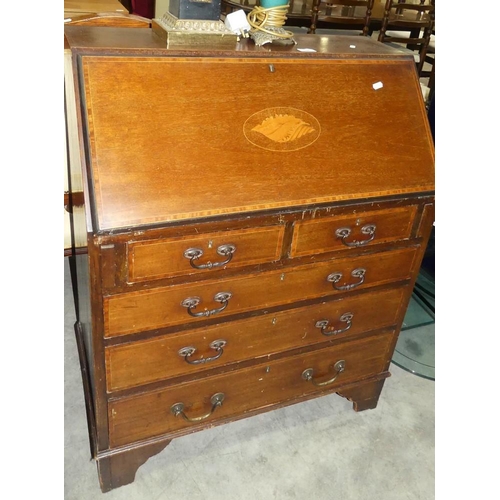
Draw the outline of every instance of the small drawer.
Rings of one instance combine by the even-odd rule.
[[[175,432],[188,428],[192,430],[272,405],[297,400],[306,395],[332,389],[382,373],[388,359],[393,336],[392,332],[342,344],[313,352],[263,364],[249,368],[182,384],[172,387],[112,401],[108,404],[110,441],[112,447],[129,444],[140,440]]]
[[[404,207],[363,212],[342,216],[336,216],[297,222],[294,229],[290,257],[297,257],[348,249],[358,248],[396,241],[409,239],[416,214],[417,207],[413,205]]]
[[[191,274],[226,268],[234,268],[276,261],[280,259],[284,230],[284,225],[258,228],[236,230],[165,239],[142,241],[128,243],[128,282],[138,282]]]
[[[228,365],[245,360],[254,359],[289,350],[395,325],[404,300],[406,288],[398,288],[359,295],[316,305],[222,324],[178,334],[165,335],[151,340],[135,342],[106,348],[106,376],[108,392],[202,371],[215,367]]]
[[[288,304],[304,300],[367,288],[377,285],[409,279],[414,271],[415,258],[418,254],[419,247],[409,247],[404,249],[293,267],[283,271],[272,271],[253,274],[235,278],[198,282],[113,295],[104,298],[104,332],[107,337],[139,332],[195,322],[202,322],[213,316],[225,316],[263,308]]]

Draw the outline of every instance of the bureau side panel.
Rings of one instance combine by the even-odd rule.
[[[93,454],[108,447],[107,417],[107,404],[105,393],[104,349],[102,337],[102,294],[100,290],[100,259],[99,250],[94,246],[92,237],[88,237],[88,254],[80,255],[70,258],[74,262],[73,275],[74,282],[75,302],[77,313],[77,321],[75,325],[75,331],[77,338],[85,397],[92,452]]]

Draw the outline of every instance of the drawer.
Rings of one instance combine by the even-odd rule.
[[[342,216],[337,216],[296,222],[291,247],[291,257],[296,257],[321,253],[371,246],[379,244],[409,239],[416,214],[417,208],[415,205],[403,207],[372,211],[368,211]]]
[[[317,393],[373,376],[384,371],[394,333],[387,333],[382,335],[367,338],[257,366],[178,385],[170,388],[108,402],[110,443],[114,447],[188,428],[197,428],[272,405],[300,398],[312,393]],[[171,407],[178,403],[182,403],[184,415],[189,419],[200,419],[193,422],[185,420],[181,414],[175,416]],[[213,396],[223,393],[224,397],[222,405],[217,406]],[[312,368],[312,380],[307,381],[303,372]],[[339,361],[344,361],[344,370],[339,372]],[[314,385],[331,381],[337,375],[335,380],[323,386]]]
[[[280,259],[284,230],[284,225],[258,228],[236,230],[203,234],[192,236],[145,241],[132,242],[127,245],[128,261],[128,282],[136,282],[166,278],[181,275],[189,275],[224,268],[235,268],[263,263],[276,261]]]
[[[414,269],[415,258],[418,254],[418,247],[410,247],[399,250],[336,260],[294,267],[281,271],[262,272],[231,279],[184,284],[108,296],[104,298],[104,336],[109,337],[172,326],[187,323],[205,321],[208,317],[216,315],[223,316],[296,302],[365,288],[410,278]]]
[[[214,367],[227,365],[249,359],[257,359],[272,354],[395,325],[405,297],[406,286],[344,298],[324,303],[203,328],[179,334],[166,335],[150,340],[130,343],[106,348],[106,376],[108,392],[132,387],[173,377],[200,372]]]

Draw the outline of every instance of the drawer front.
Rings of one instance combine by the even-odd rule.
[[[200,235],[159,240],[128,243],[128,282],[137,282],[165,278],[181,275],[189,275],[224,268],[233,268],[275,261],[280,259],[284,230],[284,225],[204,234]]]
[[[211,368],[250,359],[256,359],[287,350],[306,346],[395,325],[405,296],[406,287],[392,289],[359,295],[312,306],[236,321],[179,334],[165,335],[155,339],[106,348],[107,391],[123,389],[182,375],[196,373]]]
[[[106,337],[155,329],[192,322],[200,322],[213,315],[223,316],[315,298],[402,280],[412,277],[415,259],[419,247],[410,247],[404,249],[295,267],[283,272],[277,271],[259,273],[238,278],[187,284],[115,295],[104,298],[104,329]]]
[[[109,402],[110,443],[113,447],[187,428],[195,428],[268,406],[337,387],[376,375],[384,370],[393,334],[389,333],[368,338],[258,366],[179,385],[171,388]],[[172,405],[183,403],[185,416],[191,420],[201,417],[207,417],[194,422],[186,421],[181,415],[175,416],[172,411]],[[312,378],[315,383],[329,382],[337,374],[336,379],[327,385],[319,386],[303,378],[303,371],[313,369]],[[212,397],[220,393],[224,394],[223,404],[213,410]],[[344,371],[339,373],[338,361],[344,361]]]
[[[320,253],[371,246],[378,244],[409,239],[417,208],[416,205],[391,209],[363,212],[342,216],[334,216],[326,218],[297,222],[294,231],[291,250],[291,257],[296,257]]]

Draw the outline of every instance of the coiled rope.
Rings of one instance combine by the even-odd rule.
[[[289,38],[293,38],[293,33],[282,28],[287,18],[286,15],[290,4],[286,4],[286,5],[264,8],[257,6],[247,15],[247,19],[250,26],[256,30],[266,33],[274,37],[287,39]]]

